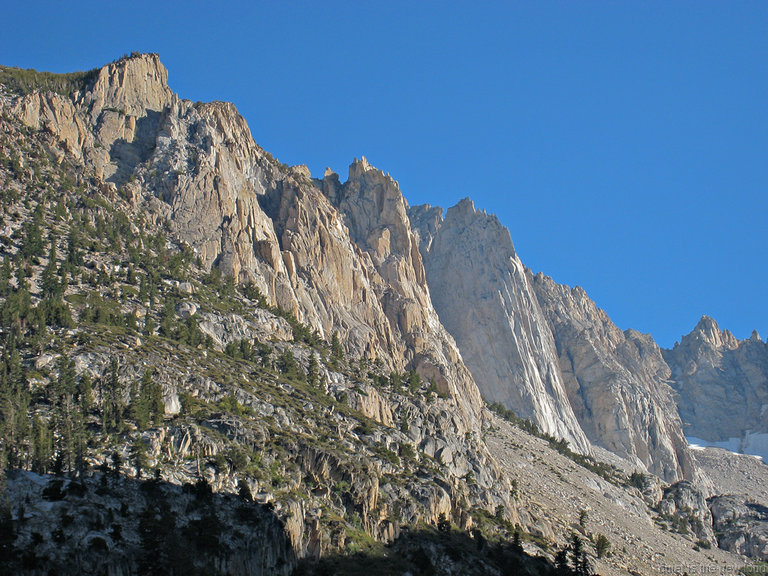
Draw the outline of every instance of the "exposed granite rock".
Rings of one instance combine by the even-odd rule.
[[[691,333],[685,336],[670,350],[664,350],[663,355],[672,370],[672,385],[677,393],[679,412],[687,435],[713,442],[735,439],[737,443],[748,438],[748,434],[768,434],[768,347],[755,331],[750,339],[739,341],[727,330],[721,330],[712,318],[704,316]],[[768,458],[768,451],[758,449],[756,453]]]
[[[168,106],[177,101],[167,84],[168,73],[156,54],[143,54],[114,62],[100,69],[93,83],[83,91],[76,92],[69,97],[57,94],[36,92],[15,102],[11,110],[28,126],[49,131],[65,142],[67,151],[80,159],[100,177],[113,181],[127,179],[126,169],[136,165],[151,149],[159,117]]]
[[[658,505],[659,511],[664,515],[681,519],[687,523],[687,528],[696,536],[699,541],[704,541],[712,545],[717,545],[713,531],[713,519],[703,493],[688,481],[681,481],[665,489],[663,496]]]
[[[464,200],[441,217],[441,209],[425,206],[412,208],[410,214],[421,245],[433,300],[443,323],[453,335],[486,400],[498,401],[538,424],[545,431],[569,440],[576,450],[588,451],[589,440],[670,481],[699,478],[682,433],[670,387],[664,382],[670,372],[652,338],[633,331],[621,332],[580,288],[570,290],[541,275],[535,277],[526,271],[515,251],[508,231],[493,217],[477,211],[469,200]]]
[[[720,548],[757,559],[768,560],[768,508],[740,497],[729,495],[715,497],[710,500],[710,507]]]
[[[250,320],[235,314],[224,315],[207,312],[202,312],[197,315],[198,326],[202,332],[212,338],[215,346],[223,350],[228,343],[239,340],[280,341],[287,342],[293,340],[292,330],[288,322],[264,310],[257,309],[252,312]]]
[[[433,306],[417,239],[413,233],[407,211],[408,207],[397,183],[389,176],[369,165],[364,157],[350,165],[349,178],[339,193],[337,202],[350,231],[350,236],[373,264],[384,283],[377,285],[377,292],[389,322],[401,335],[407,347],[407,357],[412,365],[425,379],[433,381],[444,394],[463,399],[464,408],[474,412],[482,406],[482,400],[470,373],[465,366],[453,338],[443,326]]]
[[[456,340],[482,394],[489,401],[500,402],[524,418],[530,419],[546,432],[568,441],[575,451],[589,453],[589,443],[570,406],[560,373],[555,344],[520,260],[515,252],[508,230],[493,216],[477,211],[468,198],[448,210],[443,221],[439,208],[417,207],[411,211],[420,242],[434,303],[443,323]]]
[[[558,284],[542,274],[534,276],[529,274],[540,304],[549,321],[557,347],[561,369],[570,401],[577,418],[591,441],[632,460],[668,481],[700,478],[682,432],[680,420],[676,412],[672,391],[666,382],[670,372],[658,347],[650,336],[630,330],[621,332],[580,287],[572,288]]]
[[[195,320],[208,337],[203,344],[155,336],[87,321],[67,330],[57,328],[42,350],[25,350],[22,361],[28,370],[41,355],[75,358],[76,373],[91,375],[94,403],[87,419],[89,438],[87,459],[91,467],[104,465],[111,450],[122,456],[114,477],[134,476],[132,448],[145,441],[149,467],[158,467],[163,478],[176,485],[203,479],[217,492],[235,492],[241,480],[260,503],[268,503],[279,523],[282,544],[272,547],[258,536],[249,555],[255,563],[221,564],[222,571],[259,574],[259,558],[277,554],[287,542],[297,556],[313,556],[397,537],[401,525],[434,524],[443,514],[462,530],[489,523],[504,530],[517,523],[540,543],[534,552],[546,554],[571,531],[581,509],[588,510],[615,544],[616,556],[597,564],[597,571],[607,574],[645,573],[658,564],[658,550],[681,561],[697,560],[707,567],[730,556],[715,549],[706,557],[678,535],[660,531],[633,490],[626,490],[615,475],[616,486],[537,439],[485,412],[477,419],[465,370],[451,340],[430,310],[410,309],[429,295],[397,185],[363,161],[355,162],[347,185],[330,172],[322,182],[310,180],[307,168],[282,166],[248,140],[247,127],[228,104],[195,105],[174,98],[150,119],[140,137],[121,132],[98,179],[92,177],[88,145],[78,165],[51,133],[26,130],[5,112],[21,100],[3,97],[0,133],[45,143],[61,161],[62,175],[54,174],[54,187],[66,174],[97,203],[81,213],[94,217],[104,212],[129,217],[133,239],[143,240],[134,228],[171,226],[166,249],[140,247],[146,257],[177,255],[178,248],[193,248],[205,267],[193,260],[177,279],[160,282],[158,297],[185,302],[177,311]],[[213,263],[243,280],[255,280],[271,304],[278,303],[327,337],[330,328],[340,331],[348,357],[337,362],[306,342],[293,342],[285,321],[269,310],[255,309],[247,290],[230,292],[218,301],[205,274]],[[99,420],[107,401],[130,406],[132,389],[149,367],[164,399],[145,431],[129,413],[120,434],[106,433]],[[332,280],[321,277],[332,253],[355,270],[331,271],[341,281],[366,279],[371,287],[352,314],[346,312]],[[158,308],[139,301],[130,285],[117,281],[99,291],[122,314],[158,318]],[[55,402],[44,396],[55,384],[55,365],[42,361],[39,373],[28,372],[35,395],[33,414],[55,424]],[[425,384],[404,390],[386,382],[390,369],[408,366],[435,380],[449,397],[438,396]],[[123,244],[107,254],[95,243],[85,256],[87,269],[123,276],[114,258],[131,259]],[[258,339],[270,350],[248,359],[220,353],[229,341]],[[83,544],[113,551],[130,548],[131,540],[118,545],[95,533],[55,551],[79,553]],[[85,518],[98,519],[100,533],[116,502],[94,499],[77,512]],[[41,196],[30,186],[31,201],[13,205],[23,217],[10,223],[8,247],[18,248],[17,231]],[[298,372],[279,374],[267,359],[291,351]],[[302,382],[310,354],[318,354],[320,377],[315,387]],[[329,231],[340,234],[327,253],[308,246]],[[359,362],[353,342],[368,343],[378,363]],[[17,191],[28,185],[10,170],[0,165],[0,176]],[[69,296],[95,290],[77,274],[67,288]],[[194,219],[222,225],[211,244]],[[105,124],[104,141],[135,123]],[[129,573],[132,566],[90,566],[94,572]],[[46,517],[44,552],[52,548],[54,526]],[[33,299],[43,265],[31,264]],[[210,151],[205,146],[229,130],[239,141],[220,139]],[[118,390],[107,393],[116,359]],[[64,205],[81,197],[61,187]],[[220,194],[216,178],[232,183],[232,190]],[[357,325],[369,330],[357,340],[350,336]],[[193,180],[201,173],[213,178],[210,186]],[[35,544],[28,524],[22,542]],[[264,236],[251,235],[257,218]],[[12,140],[4,137],[0,145],[6,155]],[[53,206],[43,211],[52,224]],[[55,218],[57,232],[68,222]],[[88,112],[74,108],[81,122]],[[429,361],[439,364],[430,377]],[[310,220],[313,202],[319,217]],[[392,348],[381,345],[390,336]]]
[[[337,329],[352,356],[362,356],[371,360],[387,357],[390,351],[405,356],[405,343],[399,339],[384,311],[379,296],[383,282],[369,260],[364,258],[350,237],[341,215],[319,189],[309,184],[288,179],[280,182],[263,202],[272,220],[288,270],[291,290],[295,296],[299,315],[314,326],[327,338]]]

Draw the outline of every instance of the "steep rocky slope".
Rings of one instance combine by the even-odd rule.
[[[565,544],[561,535],[575,532],[593,545],[600,533],[606,536],[611,545],[611,556],[599,559],[593,558],[595,572],[599,574],[632,574],[691,573],[713,563],[719,571],[724,563],[734,568],[744,562],[715,547],[701,546],[701,538],[689,529],[680,529],[680,516],[664,514],[663,488],[654,477],[644,476],[642,488],[619,486],[574,464],[574,462],[551,450],[546,443],[502,422],[497,424],[487,437],[489,445],[502,464],[518,481],[520,494],[518,514],[542,517],[541,510],[556,509],[543,515],[551,519],[538,524],[542,537],[554,539],[561,548]],[[706,516],[710,513],[700,493],[694,489],[686,494],[689,498],[677,500],[679,511],[696,500],[701,509],[685,509],[685,514]],[[679,486],[673,485],[667,492],[682,492]]]
[[[663,354],[672,371],[672,385],[677,393],[677,403],[686,434],[713,443],[721,442],[732,450],[756,454],[768,459],[768,351],[768,347],[755,331],[750,339],[739,341],[727,330],[721,330],[712,318],[704,316],[692,331],[670,350],[664,350]]]

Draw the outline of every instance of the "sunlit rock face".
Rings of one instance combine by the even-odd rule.
[[[495,217],[476,210],[470,200],[465,199],[441,216],[441,209],[416,206],[411,212],[419,236],[433,301],[443,323],[457,341],[463,357],[487,401],[498,402],[513,410],[521,417],[530,419],[546,432],[569,441],[573,450],[589,453],[589,443],[572,410],[561,377],[555,344],[523,266],[514,249],[509,232]]]
[[[442,209],[419,205],[409,211],[418,234],[433,301],[441,319],[458,344],[463,357],[486,400],[500,402],[554,436],[567,439],[574,449],[587,453],[591,442],[610,450],[669,480],[696,477],[697,473],[686,444],[668,384],[669,370],[652,338],[633,331],[621,332],[580,288],[572,289],[557,284],[543,275],[533,276],[523,265],[515,251],[509,233],[495,217],[476,210],[470,201],[465,199],[442,215]]]

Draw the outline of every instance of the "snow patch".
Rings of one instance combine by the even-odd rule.
[[[687,436],[686,439],[691,449],[696,450],[702,450],[709,447],[721,448],[738,455],[748,455],[760,459],[768,465],[768,433],[752,433],[748,432],[742,437],[733,437],[723,441],[711,441],[704,439],[691,436]]]

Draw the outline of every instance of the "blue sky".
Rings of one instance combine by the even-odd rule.
[[[233,101],[249,123],[256,141],[285,163],[306,163],[317,177],[329,165],[345,179],[351,158],[362,155],[398,180],[409,203],[448,206],[467,196],[507,225],[524,264],[569,285],[581,285],[620,327],[650,332],[662,346],[670,346],[706,313],[744,339],[755,328],[768,333],[767,265],[768,163],[768,2],[392,2],[113,2],[12,2],[3,0],[0,64],[60,72],[94,68],[134,50],[159,53],[169,72],[169,85],[185,99]]]

